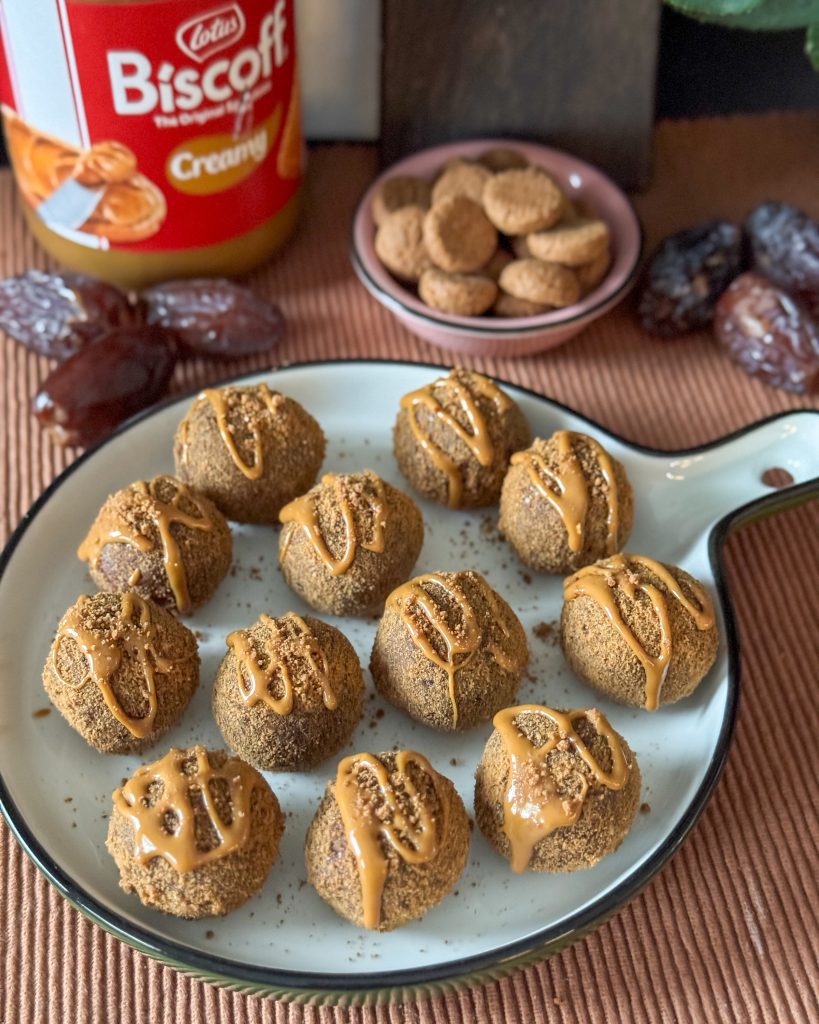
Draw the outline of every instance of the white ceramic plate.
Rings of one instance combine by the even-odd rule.
[[[283,584],[277,566],[277,537],[271,528],[235,527],[235,567],[212,601],[188,622],[203,634],[201,686],[181,725],[144,758],[105,756],[92,751],[59,716],[33,717],[47,702],[39,677],[57,621],[79,594],[94,589],[74,552],[106,495],[134,480],[172,471],[172,435],[191,399],[179,399],[134,421],[75,464],[42,496],[15,533],[0,564],[0,796],[4,814],[30,856],[66,896],[101,925],[146,953],[217,982],[288,997],[331,1001],[418,995],[442,984],[496,975],[558,948],[611,913],[643,885],[675,850],[701,811],[720,773],[734,721],[737,700],[736,643],[729,604],[719,579],[719,546],[738,509],[742,518],[819,492],[819,426],[819,413],[787,413],[699,451],[666,454],[637,449],[557,404],[509,385],[537,435],[563,428],[592,432],[625,464],[636,494],[636,522],[628,549],[679,564],[704,581],[718,597],[721,648],[715,667],[690,699],[653,714],[624,708],[600,698],[571,675],[556,644],[533,636],[535,625],[559,619],[561,580],[528,574],[509,547],[494,537],[495,508],[475,513],[454,512],[422,501],[427,537],[416,571],[474,568],[485,574],[518,613],[529,635],[532,658],[519,698],[562,707],[600,706],[638,754],[650,813],[641,813],[621,848],[592,869],[564,876],[515,875],[475,831],[467,869],[450,897],[420,922],[386,935],[363,932],[335,915],[305,882],[304,836],[335,760],[306,775],[268,775],[288,817],[281,853],[261,893],[225,919],[189,923],[147,909],[119,889],[117,871],[104,846],[112,790],[142,762],[162,755],[170,745],[224,745],[210,715],[211,686],[230,630],[249,625],[261,614],[308,610]],[[391,429],[401,395],[430,381],[439,369],[419,365],[342,362],[293,367],[260,377],[303,403],[320,420],[330,442],[325,471],[373,469],[400,488],[405,486],[391,453]],[[366,712],[347,752],[415,747],[454,780],[469,809],[472,805],[473,772],[491,727],[456,735],[440,735],[403,717],[373,693],[370,679]],[[375,621],[338,620],[367,666]],[[778,492],[762,483],[760,474],[773,465],[788,469],[796,484]]]

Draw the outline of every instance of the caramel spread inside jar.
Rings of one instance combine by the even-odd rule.
[[[714,612],[709,596],[703,587],[695,581],[690,584],[695,594],[696,603],[690,602],[670,572],[660,563],[646,556],[628,555],[616,555],[605,562],[584,567],[564,582],[564,600],[569,601],[581,596],[588,596],[601,607],[622,638],[638,659],[645,672],[645,708],[652,711],[658,708],[662,687],[670,666],[672,655],[672,637],[666,596],[660,588],[639,577],[630,565],[642,566],[659,579],[674,599],[679,602],[692,618],[698,630],[710,629],[714,623]],[[616,601],[615,592],[619,588],[630,600],[636,600],[638,592],[645,594],[653,606],[660,632],[660,647],[658,655],[651,655],[624,621]]]
[[[604,716],[596,710],[575,710],[565,713],[540,705],[529,704],[504,709],[494,717],[493,723],[499,734],[509,757],[509,770],[503,802],[504,817],[503,830],[510,842],[512,871],[523,872],[529,864],[535,845],[558,828],[575,824],[579,818],[589,791],[590,784],[586,773],[578,769],[576,777],[580,785],[580,795],[571,798],[561,797],[548,767],[549,754],[566,743],[576,752],[594,781],[611,790],[620,790],[627,783],[631,768],[618,737]],[[613,765],[609,771],[604,770],[575,730],[574,723],[585,718],[608,743]],[[547,717],[557,726],[552,737],[537,748],[516,725],[519,716],[528,714]]]
[[[436,857],[439,847],[439,837],[445,833],[446,821],[437,819],[436,811],[443,818],[446,809],[441,790],[441,778],[424,756],[412,750],[401,750],[395,754],[395,769],[391,774],[380,759],[369,753],[361,753],[344,758],[339,765],[333,792],[340,811],[347,840],[355,860],[362,891],[364,926],[376,930],[381,922],[382,895],[389,868],[386,846],[408,864],[425,864]],[[429,778],[435,790],[437,808],[429,808],[421,798],[408,771],[411,763]],[[404,797],[400,800],[398,794],[399,789]]]
[[[237,0],[229,4],[181,4],[167,0],[76,0],[36,5],[14,0],[16,31],[0,23],[3,46],[14,73],[3,92],[3,118],[9,155],[23,200],[23,213],[35,238],[64,266],[130,289],[169,279],[242,275],[262,263],[285,243],[295,227],[301,201],[303,153],[293,0],[262,5],[261,0]],[[69,180],[78,190],[48,207],[42,207]],[[56,98],[50,111],[45,93]]]
[[[132,822],[134,829],[135,857],[143,864],[158,856],[163,858],[180,873],[186,873],[225,856],[246,844],[251,824],[250,806],[253,789],[264,784],[257,771],[238,758],[229,757],[221,767],[212,767],[206,749],[200,745],[189,749],[172,748],[167,755],[152,764],[141,767],[124,786],[113,792],[114,807]],[[214,794],[216,781],[224,783],[229,798],[230,810],[228,822],[220,814]],[[216,843],[205,848],[197,836],[197,811],[206,818],[207,832],[215,837]]]
[[[471,379],[476,395],[457,378],[454,369],[449,376],[403,396],[399,407],[407,411],[413,436],[434,466],[446,476],[448,484],[448,505],[452,508],[459,508],[463,489],[463,480],[457,462],[432,440],[430,432],[420,424],[418,414],[420,406],[426,408],[430,414],[446,425],[467,447],[480,466],[491,466],[495,458],[495,447],[489,432],[486,420],[477,402],[477,397],[483,397],[494,403],[499,413],[510,407],[511,401],[490,379],[475,373]],[[451,389],[469,425],[464,427],[455,416],[446,410],[436,391],[442,388]]]

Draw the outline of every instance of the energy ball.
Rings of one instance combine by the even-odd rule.
[[[356,653],[347,638],[334,627],[310,616],[303,618],[291,612],[275,619],[263,614],[251,628],[234,632],[227,637],[228,650],[219,669],[213,693],[213,715],[226,743],[244,759],[260,770],[285,771],[305,771],[337,752],[348,742],[362,713],[364,687],[361,668]]]
[[[72,727],[94,748],[104,753],[124,754],[139,751],[150,745],[179,721],[198,685],[200,664],[195,635],[164,609],[132,592],[80,596],[62,617],[43,671],[43,684],[48,697]]]
[[[360,473],[340,475],[328,474],[311,490],[283,508],[279,517],[284,526],[280,536],[279,557],[283,577],[290,588],[312,607],[322,612],[335,615],[365,615],[380,609],[391,590],[408,576],[418,557],[423,543],[423,520],[419,509],[411,499],[369,470]]]
[[[342,759],[334,783],[330,783],[308,831],[305,853],[308,879],[321,897],[339,914],[359,927],[385,932],[422,917],[451,891],[467,862],[471,825],[462,801],[451,781],[434,770],[425,757],[413,751],[404,750],[377,754],[361,753]]]
[[[512,453],[526,447],[531,442],[531,431],[518,405],[489,378],[462,368],[454,368],[448,375],[403,397],[393,433],[394,451],[400,470],[413,487],[427,498],[453,508],[483,507],[497,502]]]
[[[622,554],[586,566],[565,581],[560,640],[569,666],[581,677],[604,694],[621,703],[652,710],[690,695],[715,662],[718,645],[718,634],[711,600],[704,586],[682,569],[640,555]]]
[[[633,491],[623,466],[594,439],[584,434],[561,430],[547,440],[537,438],[527,450],[514,453],[501,491],[499,528],[524,563],[537,571],[567,574],[602,557],[619,552],[628,539],[632,528],[634,512]]]
[[[158,476],[149,481],[137,481],[107,497],[78,553],[78,558],[88,562],[91,578],[102,591],[115,592],[133,589],[141,596],[180,614],[188,614],[209,600],[228,571],[232,554],[232,540],[227,520],[211,501],[172,476]]]
[[[324,458],[326,442],[319,424],[299,403],[263,384],[207,389],[198,395],[176,431],[174,453],[177,476],[212,501],[228,519],[246,523],[276,523],[282,506],[308,489],[315,481]]]
[[[477,824],[490,845],[509,861],[513,871],[567,872],[592,866],[619,847],[631,826],[639,805],[641,781],[637,760],[625,741],[611,726],[603,714],[594,709],[563,712],[539,705],[523,705],[502,710],[494,719],[495,730],[488,740],[476,773],[475,810]]]
[[[388,598],[372,650],[370,668],[377,689],[397,707],[424,724],[442,731],[463,730],[492,719],[493,714],[513,701],[529,657],[525,631],[514,612],[477,571],[431,573],[419,576],[396,589]]]
[[[187,749],[172,748],[163,758],[136,771],[129,781],[115,791],[106,844],[119,869],[121,889],[136,894],[144,905],[182,918],[194,919],[227,914],[258,892],[277,856],[285,822],[276,796],[257,770],[227,753],[197,746]]]

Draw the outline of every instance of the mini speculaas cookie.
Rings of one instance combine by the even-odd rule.
[[[603,220],[579,217],[570,222],[563,222],[545,231],[529,234],[526,239],[530,254],[539,259],[574,267],[584,265],[596,259],[609,248],[609,229]]]
[[[478,316],[485,312],[492,306],[498,291],[496,283],[491,279],[482,275],[450,273],[434,268],[424,272],[418,284],[420,298],[428,305],[444,312],[465,316]]]
[[[454,195],[436,202],[423,218],[423,240],[430,258],[438,268],[454,273],[470,273],[484,266],[492,256],[497,246],[497,233],[479,204],[461,195]]]
[[[450,163],[435,183],[432,189],[432,203],[434,204],[447,197],[457,195],[463,195],[480,204],[484,187],[491,176],[491,172],[485,167],[480,164],[461,160],[456,160]]]
[[[550,263],[535,259],[514,260],[502,271],[499,281],[500,288],[517,298],[558,307],[564,307],[572,304],[580,298],[580,287],[577,277],[572,270],[555,263]]]
[[[524,169],[513,169],[493,176],[486,183],[483,194],[483,205],[489,220],[501,231],[510,235],[528,234],[545,230],[558,222],[561,218],[565,202],[563,194],[552,178],[537,168],[529,167]]]
[[[611,265],[611,256],[608,247],[593,260],[583,265],[573,268],[580,285],[582,294],[585,295],[591,292],[605,277]]]
[[[406,206],[388,214],[376,233],[375,250],[379,259],[395,276],[406,281],[415,282],[432,263],[424,244],[423,231],[425,211],[418,206]]]
[[[372,215],[376,226],[380,226],[389,214],[401,208],[409,206],[417,206],[424,210],[428,209],[431,204],[431,184],[427,181],[417,177],[401,175],[383,181],[373,197],[372,204]]]
[[[509,293],[499,289],[498,293],[492,308],[492,313],[499,317],[510,318],[535,316],[550,311],[553,307],[547,304],[533,302],[513,296]]]
[[[486,151],[478,158],[478,162],[484,166],[493,173],[500,173],[507,170],[524,168],[529,166],[528,160],[517,150],[505,147],[495,147]]]

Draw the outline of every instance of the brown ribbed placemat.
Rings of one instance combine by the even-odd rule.
[[[817,857],[815,693],[819,670],[817,575],[819,571],[819,502],[743,529],[727,545],[728,574],[743,640],[741,713],[725,777],[695,831],[673,861],[635,900],[598,931],[547,962],[498,983],[417,1005],[351,1011],[299,1007],[226,993],[160,966],[108,936],[71,909],[31,865],[4,825],[0,829],[0,943],[0,1024],[39,1022],[269,1022],[507,1022],[817,1021]],[[474,365],[562,400],[632,440],[661,447],[693,446],[774,412],[810,403],[752,381],[721,356],[706,333],[670,344],[651,339],[636,327],[628,309],[621,307],[562,349],[527,360],[479,360]],[[311,154],[306,217],[297,238],[282,257],[254,277],[255,287],[278,298],[290,319],[290,336],[275,358],[287,362],[358,356],[449,362],[449,356],[416,340],[365,294],[353,277],[346,254],[351,210],[377,166],[368,147],[326,146]],[[740,216],[765,197],[790,199],[819,216],[816,182],[819,114],[796,114],[664,123],[657,128],[653,186],[637,201],[651,245],[664,234],[708,215]],[[0,348],[0,453],[0,531],[4,540],[32,501],[71,458],[43,437],[26,408],[48,365],[6,340]],[[23,226],[8,173],[0,174],[0,276],[48,263]],[[225,375],[224,367],[192,363],[177,371],[176,389],[189,389]],[[264,361],[244,360],[230,369],[237,374],[265,366]]]

